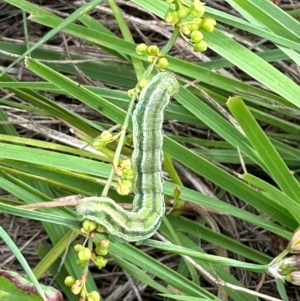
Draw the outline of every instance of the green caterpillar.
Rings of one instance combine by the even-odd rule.
[[[88,219],[106,227],[109,234],[119,237],[128,241],[137,241],[146,239],[150,237],[156,232],[160,225],[165,212],[165,206],[163,190],[162,164],[163,156],[162,145],[163,147],[163,134],[162,125],[164,117],[164,111],[169,102],[171,96],[175,94],[179,88],[179,84],[175,77],[171,74],[166,72],[161,72],[152,78],[142,91],[132,117],[133,127],[133,140],[134,150],[132,156],[132,165],[135,175],[133,186],[133,190],[135,194],[132,207],[132,211],[126,211],[112,199],[101,197],[89,197],[81,199],[76,208],[77,213],[80,220]]]

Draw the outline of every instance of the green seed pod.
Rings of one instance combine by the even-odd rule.
[[[139,43],[136,47],[136,53],[139,55],[146,55],[148,50],[148,46],[146,44],[142,43],[140,45]]]
[[[97,291],[93,291],[87,294],[87,301],[100,301],[100,295]]]
[[[148,55],[152,56],[156,56],[158,55],[160,50],[159,49],[157,45],[152,45],[148,47]]]
[[[187,26],[189,26],[190,32],[192,32],[199,29],[199,27],[197,23],[191,23]]]
[[[86,248],[81,249],[78,253],[78,256],[79,260],[83,261],[87,261],[90,260],[90,259],[92,255],[91,251],[90,249],[85,247]]]
[[[100,269],[106,266],[106,265],[108,261],[108,260],[101,256],[97,256],[95,259],[95,261],[94,261],[97,267]]]
[[[191,34],[191,40],[193,43],[197,43],[201,41],[202,39],[203,41],[203,34],[198,30],[194,31]]]
[[[84,249],[84,246],[80,244],[76,244],[74,247],[74,250],[77,254],[83,247]]]
[[[166,12],[165,17],[165,21],[168,23],[174,24],[174,25],[178,23],[180,19],[176,11],[171,9],[170,9]]]
[[[202,40],[199,42],[194,44],[193,47],[194,51],[197,52],[202,52],[206,51],[208,46],[206,42],[203,40]]]
[[[75,284],[72,285],[71,290],[74,295],[78,295],[81,291],[82,287],[82,283],[78,283],[78,279],[75,283]]]
[[[206,18],[204,19],[203,20],[201,25],[201,29],[202,29],[207,32],[211,32],[213,31],[216,24],[216,20],[211,18]]]
[[[101,150],[105,148],[107,144],[107,142],[102,140],[103,139],[98,139],[93,142],[93,147],[97,150]]]
[[[100,248],[104,249],[108,249],[109,247],[110,241],[107,239],[101,239],[98,244]]]
[[[111,132],[107,131],[103,131],[100,136],[102,140],[106,142],[110,142],[113,136]]]
[[[76,262],[76,265],[82,268],[84,268],[86,264],[86,261],[83,261],[78,259]]]
[[[97,227],[96,231],[100,233],[107,233],[107,232],[106,228],[102,225],[99,224]]]
[[[82,228],[88,233],[96,229],[97,227],[97,223],[93,221],[86,219],[85,219],[82,224]]]
[[[193,15],[199,17],[199,18],[202,17],[205,12],[205,8],[204,3],[203,3],[199,1],[194,1],[194,3],[192,7],[192,9]]]
[[[134,173],[133,169],[129,169],[127,170],[123,170],[122,175],[122,180],[127,180],[132,181],[134,178],[135,173]]]
[[[164,69],[168,67],[169,63],[167,59],[165,58],[160,58],[157,63],[156,66],[159,68]]]
[[[196,29],[200,29],[202,24],[203,19],[201,18],[194,18],[192,22],[197,25],[198,28]]]
[[[75,284],[76,279],[72,276],[67,276],[64,281],[65,285],[70,287]]]
[[[180,31],[183,35],[187,35],[186,36],[190,34],[191,32],[188,25],[183,25],[180,27]]]
[[[95,248],[95,253],[98,255],[103,256],[107,255],[108,251],[108,249],[105,249],[98,247]]]
[[[179,9],[177,11],[177,15],[180,20],[186,18],[190,13],[190,8],[183,5],[180,5]]]
[[[122,181],[119,185],[117,189],[118,194],[123,195],[128,195],[130,192],[132,188],[132,182],[127,180],[123,180],[125,181]]]
[[[123,169],[132,169],[132,164],[130,159],[125,159],[120,163],[120,167]]]
[[[142,89],[147,85],[150,80],[150,79],[146,77],[147,78],[142,78],[139,83],[140,88]]]

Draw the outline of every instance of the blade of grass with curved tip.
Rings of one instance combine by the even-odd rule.
[[[219,168],[182,146],[169,139],[164,139],[164,149],[171,157],[202,176],[226,190],[237,196],[252,206],[272,216],[277,221],[291,229],[296,228],[296,223],[289,211],[285,209],[283,214],[283,209],[275,204],[270,204],[269,199],[250,186]],[[184,200],[188,199],[194,202],[199,202],[199,196],[196,198],[192,197],[192,192],[189,191],[189,196],[185,198],[185,188],[181,188],[181,196]],[[206,204],[205,206],[211,207],[212,205]],[[218,208],[222,211],[225,208]],[[233,215],[236,213],[232,212],[230,213]],[[172,195],[172,192],[167,193]],[[166,183],[165,187],[168,187]]]
[[[299,31],[300,33],[300,26],[299,22],[277,6],[272,4],[272,2],[268,1],[248,1],[247,3],[244,1],[229,0],[230,3],[234,4],[234,7],[248,20],[253,23],[259,23],[272,32],[271,35],[274,33],[279,37],[287,38],[299,44],[300,38]],[[277,45],[284,53],[298,65],[300,61],[300,57],[294,48],[288,49],[290,47],[288,43]]]
[[[180,295],[168,294],[158,294],[161,296],[165,298],[170,298],[175,300],[184,301],[212,301],[216,299],[211,299],[195,297],[184,296]]]
[[[256,121],[253,116],[240,97],[233,97],[228,100],[228,107],[244,131],[246,136],[249,140],[256,151],[265,164],[270,175],[285,194],[296,201],[300,193],[300,187],[298,182],[292,174],[270,141]],[[283,203],[282,207],[286,207]]]
[[[26,260],[23,256],[19,249],[12,240],[3,228],[0,225],[0,236],[10,249],[18,260],[21,265],[31,281],[35,286],[40,295],[43,299],[44,301],[48,300],[47,299],[41,287],[32,270]]]
[[[287,208],[289,208],[289,212],[292,214],[296,221],[300,224],[300,218],[299,214],[300,210],[300,204],[293,199],[289,197],[284,193],[281,192],[281,191],[265,181],[258,178],[250,174],[242,174],[241,178],[262,190],[262,194],[263,193],[272,201],[277,202],[281,206]]]
[[[246,258],[252,261],[257,262],[261,264],[265,264],[269,263],[272,259],[271,257],[252,248],[245,245],[240,242],[225,235],[217,232],[201,224],[181,216],[171,215],[166,216],[173,227],[173,228],[188,235],[189,236],[195,237],[195,241],[203,240],[211,243]],[[164,225],[160,229],[163,234],[171,240],[168,231]],[[292,234],[291,232],[286,236],[285,237],[289,240]]]
[[[67,218],[59,216],[46,213],[28,210],[14,206],[8,205],[0,202],[0,211],[10,214],[26,218],[40,221],[44,222],[48,222],[52,224],[61,225],[69,227],[75,229],[79,229],[81,224],[80,223],[76,218]]]
[[[64,20],[58,26],[54,28],[49,32],[41,39],[11,64],[3,70],[0,76],[1,76],[5,73],[12,67],[23,59],[40,46],[62,30],[64,28],[75,21],[81,16],[85,14],[104,1],[105,0],[92,0],[91,2],[87,2],[85,5],[81,6],[78,10],[74,12],[68,17]],[[24,1],[14,0],[6,0],[6,2],[21,9],[25,12],[29,9],[30,6],[28,2]],[[44,10],[40,11],[39,7],[35,5],[33,5],[36,12],[38,9],[39,13],[43,14]]]
[[[91,164],[89,159],[59,153],[52,151],[42,150],[24,146],[8,144],[4,143],[0,143],[1,153],[1,159],[19,160],[24,162],[28,162],[39,165],[45,165],[52,169],[63,169],[76,172],[80,171],[80,172],[99,177],[108,177],[110,170],[111,165],[95,161]],[[35,156],[31,156],[34,150]]]
[[[174,287],[183,293],[192,296],[206,297],[215,298],[214,296],[203,288],[197,285],[191,281],[162,263],[156,260],[147,254],[140,250],[129,244],[121,244],[111,243],[109,249],[109,255],[114,259],[122,266],[121,260],[117,259],[121,257],[122,261],[128,261],[141,268],[146,270],[152,274],[158,277]]]
[[[220,256],[213,255],[202,252],[202,253],[182,246],[158,241],[149,239],[148,239],[143,242],[143,246],[144,245],[156,248],[161,250],[168,251],[171,253],[182,255],[186,255],[192,258],[198,259],[207,262],[211,263],[215,263],[228,266],[235,267],[243,268],[247,270],[252,271],[263,273],[267,272],[268,265],[255,264],[242,262],[241,261],[228,258]]]
[[[231,272],[224,268],[224,266],[217,264],[208,263],[202,260],[198,259],[194,259],[194,266],[198,268],[198,270],[200,266],[202,271],[205,270],[205,272],[210,274],[213,278],[217,279],[221,279],[226,282],[238,286],[243,287],[243,283],[242,283],[234,276],[233,276]],[[225,286],[223,286],[224,291],[229,295],[232,300],[238,301],[242,300],[247,301],[257,301],[256,297],[250,294],[243,291],[233,290]],[[204,251],[199,246],[199,242],[198,240],[194,241],[187,236],[183,233],[178,233],[180,240],[182,245],[194,251],[201,253]]]
[[[68,78],[50,68],[43,64],[33,59],[27,58],[26,63],[27,68],[52,83],[60,87],[61,89],[85,103],[96,110],[101,112],[103,114],[119,124],[122,124],[126,112],[121,109],[92,92],[82,86],[80,86],[76,83]]]
[[[240,0],[228,0],[226,1],[232,4],[236,4],[234,6],[247,20],[247,16],[251,21],[255,20],[255,21],[279,36],[286,38],[299,43],[300,39],[300,23],[294,18],[288,14],[283,10],[279,7],[275,5],[270,1],[258,0],[250,0],[246,1]]]
[[[49,270],[52,264],[67,250],[70,245],[79,234],[79,230],[78,232],[74,232],[73,230],[69,230],[61,240],[56,244],[51,249],[48,253],[44,255],[40,262],[35,267],[33,271],[35,275],[38,279],[41,278],[45,271]]]
[[[99,127],[94,123],[92,127],[92,122],[86,119],[84,119],[77,114],[60,106],[56,103],[41,95],[29,89],[17,89],[11,88],[10,91],[14,93],[19,97],[24,100],[43,110],[43,113],[52,116],[54,116],[63,120],[74,127],[83,131],[88,134],[96,136],[99,132],[95,128]],[[5,74],[0,77],[1,81],[17,82],[14,79],[6,74]],[[101,130],[100,126],[98,130]]]

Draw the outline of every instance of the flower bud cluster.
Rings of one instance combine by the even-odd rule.
[[[134,172],[132,168],[131,162],[128,158],[128,160],[123,160],[120,165],[119,174],[120,177],[118,183],[117,192],[121,195],[128,195],[132,189],[132,181],[134,177]]]
[[[272,261],[268,266],[268,273],[276,278],[282,279],[284,281],[290,282],[296,285],[300,285],[300,227],[295,231],[291,240],[285,250]],[[292,254],[296,254],[296,255],[284,257],[289,253]]]
[[[167,68],[169,64],[168,61],[163,55],[157,45],[153,45],[147,46],[146,44],[142,43],[137,45],[136,50],[137,54],[143,56],[147,56],[147,58],[148,62],[153,63],[155,63],[156,67],[160,68],[161,69],[165,69]]]
[[[81,278],[76,280],[75,278],[71,276],[67,276],[64,281],[65,285],[71,287],[71,290],[74,295],[79,295],[80,293],[80,300],[83,301],[100,301],[101,298],[99,293],[96,291],[87,292],[86,289],[85,284],[84,277]]]
[[[180,32],[183,38],[189,43],[193,46],[195,52],[204,52],[207,48],[207,44],[204,39],[204,36],[202,32],[212,32],[216,24],[216,20],[212,18],[204,18],[205,8],[205,4],[199,0],[193,0],[191,5],[186,3],[182,0],[165,0],[169,3],[176,4],[174,9],[171,4],[165,15],[166,22],[173,24],[179,27]],[[188,17],[192,16],[194,20],[188,21],[183,21]]]
[[[103,256],[107,255],[109,246],[109,242],[107,239],[103,239],[98,242],[93,250],[80,244],[76,244],[74,247],[74,251],[77,253],[78,259],[75,263],[81,267],[85,267],[88,266],[90,259],[100,270],[107,264],[107,260]],[[85,283],[86,279],[85,273],[84,272],[80,279],[76,279],[72,276],[67,276],[65,279],[65,285],[71,287],[72,294],[76,295],[80,294],[80,300],[91,301],[100,301],[100,294],[96,291],[87,292]]]
[[[103,131],[100,136],[98,140],[97,138],[93,143],[93,147],[97,150],[102,150],[106,147],[108,143],[112,142],[115,139],[110,131]]]

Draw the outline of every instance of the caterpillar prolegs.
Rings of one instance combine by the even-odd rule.
[[[175,77],[171,74],[166,72],[161,72],[152,78],[148,84],[143,89],[140,94],[138,102],[132,116],[133,128],[133,140],[134,150],[132,156],[132,165],[135,175],[133,186],[133,191],[135,195],[131,211],[126,211],[112,199],[101,197],[88,197],[81,200],[76,209],[78,216],[80,220],[88,219],[106,227],[109,234],[119,237],[128,241],[136,241],[143,240],[152,236],[157,230],[160,225],[163,216],[165,212],[165,206],[163,190],[162,164],[163,156],[163,132],[162,127],[165,109],[169,102],[171,96],[175,94],[179,88],[179,84]]]

